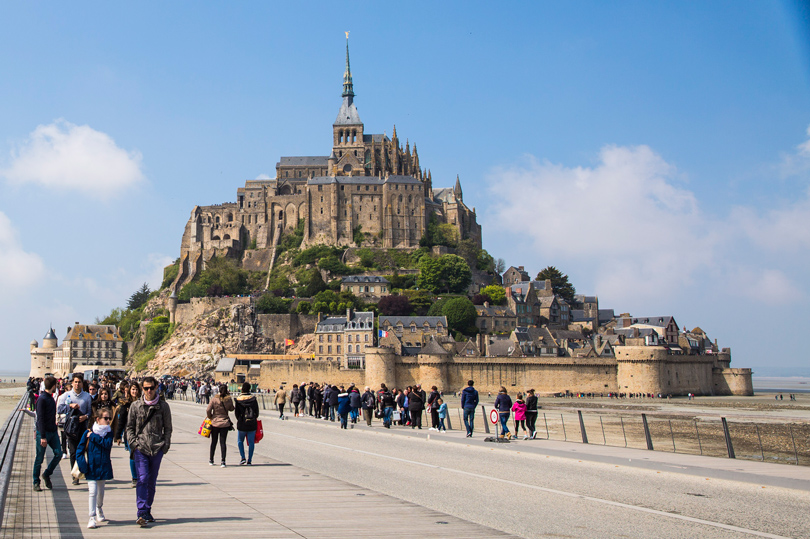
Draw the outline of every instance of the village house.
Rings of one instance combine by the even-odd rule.
[[[315,333],[315,360],[340,360],[342,368],[361,369],[365,367],[365,347],[374,346],[374,312],[355,312],[348,308],[345,317],[330,316],[318,322]]]
[[[352,292],[355,296],[362,297],[381,297],[390,295],[390,287],[389,282],[385,277],[379,276],[360,276],[356,275],[343,277],[341,281],[341,292],[346,291]]]
[[[488,301],[483,304],[475,306],[477,314],[476,325],[481,333],[509,333],[517,327],[517,316],[506,306],[490,305]]]
[[[502,277],[503,281],[503,286],[505,287],[522,282],[526,281],[530,281],[529,274],[525,271],[524,266],[519,266],[516,268],[512,266],[504,272]]]

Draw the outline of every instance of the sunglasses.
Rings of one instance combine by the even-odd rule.
[[[155,390],[155,386],[142,386],[142,389],[145,391],[150,391]]]
[[[111,419],[111,417],[104,416],[97,418],[100,420],[110,421]]]

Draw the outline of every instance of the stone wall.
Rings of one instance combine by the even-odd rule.
[[[314,333],[317,322],[317,315],[290,314],[261,314],[257,316],[258,320],[258,328],[261,334],[272,339],[278,343],[283,344],[285,339],[295,339],[301,335]]]
[[[752,370],[749,368],[729,368],[723,369],[719,368],[715,368],[712,375],[714,395],[728,395],[753,396],[754,392],[752,382]]]
[[[178,304],[175,316],[175,320],[177,324],[193,322],[194,319],[202,317],[215,311],[221,308],[229,308],[234,304],[249,305],[251,301],[251,297],[206,297],[204,298],[192,298],[189,303]]]
[[[332,384],[347,386],[352,383],[361,387],[365,386],[365,371],[359,370],[340,369],[340,361],[292,360],[294,361],[262,361],[259,382],[259,387],[263,389],[274,389],[283,384],[288,388],[295,384],[300,384],[306,382],[315,382],[319,383],[328,382]]]

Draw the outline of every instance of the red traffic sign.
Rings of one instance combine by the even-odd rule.
[[[499,420],[499,413],[496,409],[492,409],[490,412],[489,417],[490,420],[493,425],[497,424]]]

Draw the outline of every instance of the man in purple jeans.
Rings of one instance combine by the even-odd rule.
[[[172,425],[171,411],[168,404],[158,395],[158,384],[155,378],[147,377],[142,381],[143,397],[131,405],[127,423],[127,438],[130,442],[138,480],[136,488],[137,508],[137,524],[142,527],[155,520],[151,512],[155,494],[157,478],[163,455],[168,452],[171,443]]]

